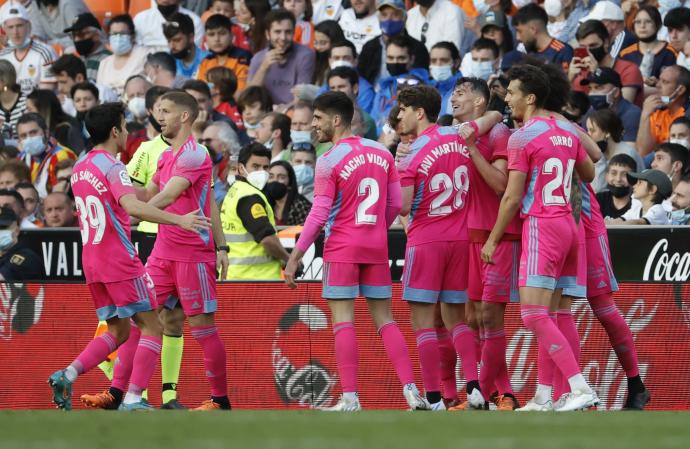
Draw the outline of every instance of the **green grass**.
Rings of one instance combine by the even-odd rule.
[[[249,449],[351,449],[355,448],[378,449],[504,448],[527,449],[605,448],[690,449],[690,412],[598,412],[530,414],[486,412],[440,413],[373,411],[354,414],[330,414],[306,411],[244,411],[200,413],[179,412],[131,413],[87,411],[67,413],[59,411],[13,412],[0,412],[0,448],[107,449],[163,448],[168,449],[234,448]]]

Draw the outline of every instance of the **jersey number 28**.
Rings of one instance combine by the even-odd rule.
[[[105,211],[102,203],[97,196],[89,195],[84,198],[79,197],[75,197],[75,201],[78,214],[81,221],[81,235],[83,244],[88,244],[92,228],[96,230],[91,243],[95,245],[100,243],[105,232],[106,226],[106,220]]]
[[[572,175],[575,162],[572,158],[568,160],[565,172],[561,160],[557,158],[550,158],[544,164],[542,170],[542,174],[555,174],[554,178],[543,187],[542,194],[543,202],[545,206],[558,205],[564,205],[569,203],[571,189]],[[564,194],[562,195],[554,192],[562,186]]]
[[[434,193],[439,192],[437,196],[431,202],[429,213],[430,216],[442,216],[450,214],[454,208],[461,209],[464,205],[463,195],[467,194],[469,187],[469,176],[467,166],[461,165],[454,171],[452,180],[448,174],[444,173],[438,173],[432,177],[429,186],[430,191]],[[455,195],[451,204],[445,204],[455,191]]]

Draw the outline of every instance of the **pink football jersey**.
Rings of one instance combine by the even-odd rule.
[[[429,242],[467,240],[468,191],[470,190],[470,160],[467,147],[455,128],[433,125],[420,134],[412,144],[410,154],[400,161],[399,166],[402,187],[414,187],[413,199],[409,217],[408,244],[417,245]]]
[[[317,160],[314,193],[316,197],[323,195],[333,199],[333,204],[324,229],[326,238],[324,252],[324,260],[328,262],[366,263],[388,263],[388,242],[386,218],[386,209],[389,184],[399,183],[399,178],[392,155],[383,145],[374,141],[353,136],[341,140],[332,148]]]
[[[210,217],[210,202],[214,196],[211,188],[212,168],[212,163],[206,149],[200,145],[190,136],[178,152],[174,153],[172,147],[165,150],[159,158],[157,170],[152,180],[162,192],[172,177],[182,177],[192,184],[180,194],[176,200],[165,209],[168,212],[181,215],[200,209],[200,215]],[[161,259],[183,262],[212,262],[216,260],[215,247],[210,229],[203,230],[201,233],[185,230],[177,226],[160,224],[152,255]]]
[[[101,282],[106,283],[127,280],[144,275],[144,268],[131,241],[130,218],[126,211],[120,206],[119,201],[122,196],[135,193],[125,165],[113,157],[110,153],[98,148],[94,148],[84,156],[78,160],[74,168],[71,183],[78,215],[83,246],[82,264],[87,283]]]
[[[594,238],[602,235],[606,235],[607,231],[604,219],[601,212],[595,193],[590,183],[586,183],[580,182],[580,186],[582,194],[582,198],[581,219],[584,225],[586,238]]]
[[[574,165],[585,160],[587,155],[580,141],[575,127],[568,122],[536,117],[531,119],[511,136],[508,143],[509,169],[527,173],[527,185],[522,202],[521,216],[550,217],[556,217],[572,213],[569,201]]]

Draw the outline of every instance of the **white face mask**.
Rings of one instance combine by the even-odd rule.
[[[447,80],[453,76],[452,69],[452,65],[445,65],[441,66],[429,66],[430,74],[433,79],[437,81],[443,81]]]
[[[250,173],[247,173],[246,178],[249,183],[261,191],[263,189],[268,181],[270,175],[267,171],[263,170],[258,170]]]
[[[468,76],[473,76],[484,80],[488,80],[489,76],[494,73],[493,62],[491,61],[484,61],[478,62],[471,59],[469,66],[469,73],[465,74]]]
[[[145,99],[142,97],[134,97],[129,100],[127,104],[128,108],[133,115],[137,118],[142,118],[147,116],[147,113],[145,103]]]
[[[291,141],[294,143],[311,143],[311,131],[307,130],[291,130],[290,133]]]
[[[562,0],[544,0],[544,8],[548,16],[553,17],[557,17],[561,14],[562,8]]]
[[[669,139],[669,143],[678,144],[686,148],[686,149],[690,149],[690,141],[686,139]]]
[[[236,180],[236,176],[234,173],[228,172],[226,179],[228,186],[230,186],[234,184]]]
[[[340,67],[353,67],[353,65],[351,62],[344,60],[335,60],[330,63],[330,68],[333,69]]]

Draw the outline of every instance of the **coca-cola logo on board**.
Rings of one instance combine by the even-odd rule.
[[[667,252],[669,244],[668,239],[661,239],[655,244],[647,258],[645,265],[642,279],[645,281],[657,281],[686,282],[690,277],[690,253],[686,252],[682,253],[675,252],[671,253]]]

